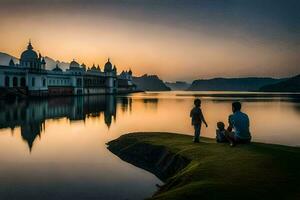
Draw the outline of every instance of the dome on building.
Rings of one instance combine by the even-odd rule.
[[[110,59],[108,59],[108,60],[104,67],[104,71],[107,72],[112,71],[112,65],[110,61]]]
[[[30,41],[27,47],[27,51],[26,49],[21,55],[21,58],[19,58],[23,61],[34,61],[38,59],[38,54],[34,51],[32,46]]]
[[[91,68],[92,70],[96,70],[96,67],[94,63],[93,66]]]
[[[74,59],[70,64],[70,68],[80,68],[79,62],[78,64]]]

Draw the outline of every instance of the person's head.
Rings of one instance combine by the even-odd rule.
[[[233,113],[234,113],[241,110],[241,103],[239,102],[233,102],[232,105],[232,109]]]
[[[201,105],[201,100],[197,98],[197,99],[194,100],[194,103],[195,107],[200,107]]]
[[[217,128],[221,131],[223,131],[225,128],[225,124],[222,122],[217,122]]]

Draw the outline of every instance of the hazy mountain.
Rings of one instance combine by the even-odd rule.
[[[138,86],[136,87],[140,90],[147,91],[170,91],[171,89],[165,85],[163,81],[158,78],[158,76],[154,75],[148,75],[146,74],[140,77],[133,77],[133,82]]]
[[[55,68],[56,64],[58,64],[61,69],[65,70],[69,68],[70,63],[64,62],[62,62],[58,60],[55,61],[55,60],[47,56],[45,57],[46,65],[46,69],[51,69]]]
[[[174,82],[167,82],[165,83],[167,87],[168,86],[171,90],[180,90],[178,91],[183,90],[187,90],[191,85],[192,84],[185,82],[181,81],[178,81]]]
[[[46,64],[46,69],[51,69],[55,68],[57,62],[59,64],[60,68],[62,68],[64,70],[68,68],[69,68],[69,63],[65,62],[57,61],[59,60],[55,61],[55,60],[51,58],[46,56],[45,58]],[[6,53],[4,53],[0,52],[0,65],[8,65],[11,58],[13,59],[15,63],[19,63],[19,59],[13,56]]]
[[[266,85],[260,88],[260,91],[271,92],[300,92],[300,74],[296,76],[282,81],[278,83]]]
[[[263,78],[253,77],[250,77],[246,78],[219,78],[195,80],[192,84],[187,90],[194,91],[256,91],[258,90],[263,86],[271,84],[275,84],[281,81],[285,80],[285,79]]]
[[[0,52],[0,65],[8,65],[11,58],[13,59],[15,63],[18,63],[19,61],[17,58],[6,53]]]

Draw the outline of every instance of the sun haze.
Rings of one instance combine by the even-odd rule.
[[[159,75],[163,79],[168,81],[181,80],[191,80],[201,78],[221,77],[269,76],[280,77],[291,76],[299,72],[300,32],[300,26],[299,1],[294,0],[282,1],[263,1],[257,0],[239,1],[235,0],[221,1],[211,1],[207,0],[199,1],[188,0],[184,1],[159,0],[145,1],[121,1],[69,0],[65,1],[51,0],[40,1],[34,0],[1,0],[0,5],[0,51],[18,57],[26,46],[29,38],[30,38],[36,50],[49,57],[63,61],[70,61],[75,59],[90,66],[94,63],[103,66],[107,57],[111,57],[120,70],[131,68],[136,76],[146,73]]]

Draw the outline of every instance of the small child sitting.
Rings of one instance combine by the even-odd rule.
[[[225,124],[223,122],[219,122],[217,123],[217,127],[218,129],[216,131],[216,140],[218,143],[222,143],[227,142],[227,140],[225,134],[225,130],[226,132],[225,128]]]

